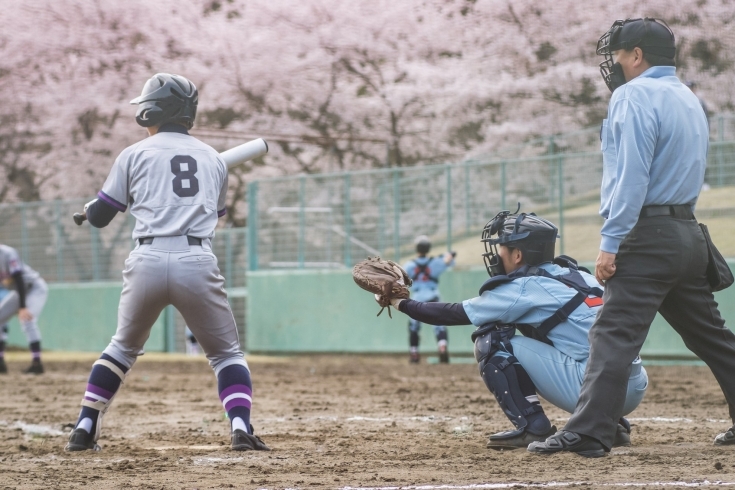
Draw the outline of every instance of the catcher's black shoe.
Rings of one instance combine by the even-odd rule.
[[[7,374],[7,366],[4,360],[4,358],[0,358],[0,374]]]
[[[40,360],[36,359],[35,358],[30,366],[22,371],[25,374],[42,374],[44,373],[44,369],[42,364],[41,364]]]
[[[257,436],[253,434],[249,434],[242,430],[237,429],[232,432],[231,439],[231,449],[236,451],[257,450],[270,451],[270,448]],[[251,431],[253,430],[251,425]]]
[[[540,454],[549,454],[563,451],[576,453],[581,456],[591,458],[604,457],[607,452],[602,444],[594,438],[572,432],[562,430],[548,438],[543,442],[533,442],[529,445],[527,451]]]
[[[630,436],[631,428],[629,423],[626,418],[621,418],[617,426],[615,437],[613,442],[612,447],[627,447],[631,446],[631,441]]]
[[[497,450],[511,450],[521,448],[527,448],[531,442],[542,442],[557,432],[556,426],[552,426],[550,430],[546,434],[540,435],[536,435],[524,430],[519,429],[497,433],[490,436],[487,444],[487,448]]]
[[[72,430],[68,443],[64,449],[67,452],[73,452],[90,450],[96,452],[101,450],[100,446],[95,443],[92,435],[82,428]]]
[[[735,424],[729,430],[716,436],[713,444],[717,446],[731,445],[735,445]]]

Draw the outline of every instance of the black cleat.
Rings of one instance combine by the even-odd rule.
[[[0,358],[0,374],[7,374],[7,366],[4,360],[4,358]]]
[[[735,445],[735,424],[729,430],[723,433],[718,434],[715,438],[713,444],[716,446]]]
[[[439,354],[439,362],[442,363],[449,363],[449,355],[447,350],[445,349],[444,351],[440,351]]]
[[[612,447],[627,447],[631,446],[631,442],[630,435],[631,430],[629,422],[625,418],[621,418],[616,431],[615,437],[613,442]]]
[[[607,452],[602,444],[594,438],[568,431],[562,430],[548,438],[543,442],[532,442],[528,447],[527,451],[539,454],[550,454],[564,451],[568,452],[572,452],[584,457],[593,458],[604,457]]]
[[[413,364],[418,364],[420,361],[420,355],[417,353],[410,353],[410,363]]]
[[[490,436],[487,444],[487,448],[497,450],[512,450],[520,448],[527,448],[531,442],[543,442],[549,437],[555,434],[557,430],[556,426],[552,426],[550,430],[546,434],[540,435],[536,435],[524,430],[516,430],[500,432]]]
[[[270,448],[257,436],[253,434],[249,434],[242,430],[237,429],[232,432],[231,439],[231,449],[235,451],[257,450],[270,451]],[[252,425],[251,430],[252,432]]]
[[[73,452],[89,450],[97,452],[102,448],[94,442],[92,435],[83,429],[74,429],[71,433],[68,444],[63,449],[67,452]]]
[[[25,374],[42,374],[44,373],[44,369],[42,364],[41,364],[40,360],[33,360],[31,365],[29,367],[22,371]]]

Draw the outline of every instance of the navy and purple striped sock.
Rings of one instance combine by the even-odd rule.
[[[236,418],[240,418],[244,425],[244,429],[250,434],[250,415],[252,403],[252,384],[249,369],[242,364],[236,364],[225,367],[218,375],[218,387],[220,399],[233,426]]]
[[[33,361],[34,360],[40,360],[41,354],[41,348],[40,341],[34,341],[36,342],[31,342],[29,345],[29,349],[31,353]]]
[[[84,401],[91,402],[101,402],[106,405],[115,394],[119,388],[122,382],[120,375],[112,371],[111,368],[98,362],[94,364],[89,378],[84,397]],[[87,422],[86,424],[81,426],[90,433],[94,434],[96,430],[96,426],[98,421],[100,410],[84,405],[80,413],[76,426],[79,427],[80,423],[85,419],[91,419],[91,428]],[[106,361],[119,369],[124,375],[129,370],[123,364],[106,354],[101,354],[100,360]]]

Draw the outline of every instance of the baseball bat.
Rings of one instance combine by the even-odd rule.
[[[269,149],[266,141],[262,138],[258,138],[220,153],[220,155],[229,168],[267,154]],[[86,213],[74,213],[73,218],[74,222],[80,226],[87,218]]]

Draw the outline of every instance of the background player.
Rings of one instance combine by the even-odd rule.
[[[506,211],[499,214],[484,227],[482,237],[487,252],[483,255],[490,278],[481,288],[479,296],[459,303],[420,302],[413,300],[393,300],[393,306],[417,321],[450,325],[474,324],[479,327],[474,333],[475,353],[483,380],[516,429],[491,435],[487,447],[494,449],[526,448],[533,441],[542,441],[556,432],[541,407],[537,392],[551,403],[571,413],[578,399],[589,353],[588,334],[600,305],[603,292],[594,276],[576,267],[576,262],[564,256],[553,259],[557,230],[553,224],[532,214],[511,214]],[[631,412],[642,400],[647,387],[647,376],[639,358],[632,363],[623,415]],[[630,445],[628,421],[620,418],[614,446]],[[525,336],[514,335],[519,328]]]
[[[439,277],[448,267],[453,266],[456,253],[448,252],[436,257],[426,257],[431,248],[431,243],[427,235],[420,235],[415,240],[416,251],[419,256],[402,265],[413,282],[411,289],[412,297],[415,301],[429,302],[437,302],[440,298],[438,286]],[[409,335],[410,362],[417,364],[420,360],[419,350],[421,322],[410,318],[408,323]],[[436,324],[433,328],[437,342],[440,363],[449,363],[448,346],[448,336],[446,326]]]
[[[240,349],[236,326],[211,244],[218,218],[224,215],[227,189],[227,166],[216,151],[188,134],[194,122],[198,100],[197,88],[185,77],[160,73],[147,80],[140,97],[130,102],[139,105],[135,120],[148,130],[150,137],[125,149],[118,157],[97,199],[85,206],[88,222],[95,227],[105,227],[118,212],[124,212],[128,206],[136,221],[133,237],[137,244],[126,261],[116,334],[93,367],[82,402],[83,407],[65,450],[70,451],[97,450],[102,417],[143,348],[152,326],[165,306],[171,304],[178,309],[201,345],[217,377],[220,398],[231,424],[232,450],[265,450],[269,449],[253,432],[250,422],[252,386],[249,368]]]
[[[5,288],[9,290],[0,301],[0,342],[0,372],[8,372],[4,360],[4,354],[8,331],[7,322],[17,313],[22,328],[28,342],[32,357],[32,364],[22,372],[30,374],[42,374],[44,370],[41,360],[41,336],[37,321],[41,314],[46,302],[48,294],[48,288],[46,283],[37,272],[21,261],[19,254],[16,250],[6,245],[0,245],[0,280]]]
[[[192,332],[188,327],[185,328],[186,346],[186,354],[192,356],[197,356],[201,354],[201,350],[198,342],[196,338]]]

